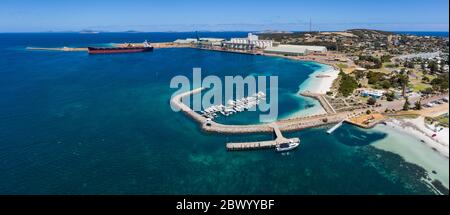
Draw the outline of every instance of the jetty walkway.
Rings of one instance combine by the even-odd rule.
[[[263,149],[274,148],[277,146],[281,144],[293,142],[300,142],[300,138],[294,138],[288,139],[283,136],[280,130],[278,125],[275,123],[268,124],[273,130],[276,136],[276,140],[265,141],[251,142],[231,143],[227,143],[226,148],[231,151],[244,150],[250,150]]]

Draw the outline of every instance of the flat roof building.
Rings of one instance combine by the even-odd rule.
[[[259,40],[259,38],[258,36],[251,33],[249,33],[247,38],[231,38],[231,40],[225,43],[226,47],[231,48],[244,49],[249,46],[250,46],[262,49],[273,46],[273,41],[271,40]]]
[[[211,42],[221,42],[226,40],[222,38],[221,38],[199,38],[200,41]]]
[[[264,50],[265,53],[280,54],[292,56],[297,56],[306,55],[310,53],[325,53],[327,52],[327,48],[323,46],[314,46],[294,45],[279,45],[277,46],[269,47]]]
[[[185,39],[178,39],[174,41],[174,43],[181,44],[187,44],[196,43],[198,42],[197,39],[189,38]]]
[[[369,97],[369,96],[373,98],[378,99],[382,97],[384,95],[385,91],[379,90],[364,90],[361,92],[361,96],[365,97]]]
[[[199,43],[203,44],[204,45],[206,44],[214,46],[222,46],[222,43],[226,40],[222,38],[199,38]]]

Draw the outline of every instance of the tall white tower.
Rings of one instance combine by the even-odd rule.
[[[256,41],[259,40],[259,37],[256,35],[251,34],[253,33],[248,33],[248,40],[252,41]]]

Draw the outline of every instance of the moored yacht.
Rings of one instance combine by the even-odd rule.
[[[288,140],[290,141],[288,143],[284,143],[277,145],[276,150],[278,152],[283,152],[290,151],[295,149],[300,145],[300,141],[297,142],[292,140]]]

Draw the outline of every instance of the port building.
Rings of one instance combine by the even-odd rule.
[[[178,39],[174,41],[174,43],[181,44],[189,44],[196,43],[199,41],[196,39],[192,38],[189,38],[185,39]]]
[[[274,46],[265,48],[264,51],[265,53],[274,54],[280,54],[288,56],[301,56],[311,54],[323,54],[327,52],[328,51],[326,47],[324,46],[314,46],[294,45],[277,45],[279,46]]]
[[[385,91],[381,90],[362,90],[361,92],[361,96],[366,97],[371,97],[375,99],[380,99],[385,93]]]
[[[247,38],[232,38],[228,41],[224,42],[223,45],[225,48],[238,49],[253,49],[255,48],[264,49],[268,47],[272,47],[274,42],[272,41],[274,40],[260,40],[258,36],[251,33],[249,33]]]

